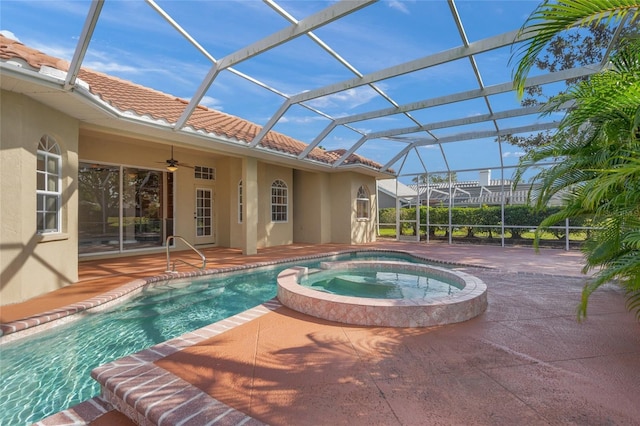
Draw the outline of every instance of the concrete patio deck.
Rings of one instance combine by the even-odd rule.
[[[616,286],[608,286],[592,295],[587,322],[577,323],[574,313],[585,278],[580,272],[582,261],[581,253],[546,249],[535,255],[530,248],[385,242],[355,247],[405,251],[435,260],[470,265],[460,269],[482,278],[489,288],[489,307],[485,313],[470,321],[439,327],[410,329],[349,326],[311,318],[275,304],[262,315],[155,360],[152,365],[189,383],[203,393],[250,417],[222,416],[216,424],[324,425],[509,425],[516,424],[637,425],[640,418],[640,325],[624,306],[624,295]],[[81,282],[25,303],[1,308],[3,323],[62,306],[143,276],[158,274],[165,270],[164,255],[81,262]],[[260,250],[257,256],[242,256],[235,250],[213,249],[205,251],[212,267],[230,266],[312,255],[355,248],[347,245],[295,245]],[[85,424],[104,425],[133,424],[119,413],[107,409],[84,418]],[[64,413],[45,419],[41,424],[66,424]]]

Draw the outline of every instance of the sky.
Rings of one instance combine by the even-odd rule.
[[[286,95],[294,95],[354,78],[354,71],[363,75],[461,46],[462,40],[446,0],[383,0],[315,30],[313,34],[352,66],[353,71],[336,61],[311,38],[303,36],[236,65],[234,70],[254,78]],[[145,0],[106,0],[82,66],[112,75],[186,99],[192,98],[212,65],[211,61],[173,28]],[[289,26],[289,22],[264,2],[257,0],[166,1],[156,0],[157,4],[214,58],[218,60]],[[3,34],[50,55],[71,60],[91,4],[87,0],[59,1],[2,0],[0,4],[0,29]],[[438,171],[483,168],[517,164],[521,149],[504,143],[501,153],[493,137],[423,147],[393,165],[394,170],[407,174]],[[376,87],[399,105],[479,88],[479,84],[468,59],[463,59],[374,83]],[[223,71],[208,89],[201,104],[264,125],[283,103],[285,98],[228,71]],[[533,1],[460,1],[455,3],[470,42],[519,29],[539,2]],[[390,103],[369,86],[363,86],[309,101],[306,105],[334,118],[391,107]],[[356,130],[366,133],[413,126],[414,122],[403,114],[396,115],[351,123],[353,129],[340,127],[330,133],[320,144],[326,149],[348,148],[362,137]],[[330,123],[328,119],[300,106],[293,106],[273,128],[308,144]],[[484,87],[509,82],[513,68],[511,47],[505,47],[474,56]],[[411,112],[411,116],[421,124],[486,114],[490,111],[484,99],[475,99]],[[363,144],[357,153],[385,165],[407,142],[376,139]],[[293,18],[300,20],[331,5],[333,1],[295,0],[277,2]],[[494,112],[516,108],[519,103],[514,92],[489,97],[489,105]],[[451,129],[436,129],[432,133],[440,138],[459,133],[494,129],[490,122]],[[529,116],[522,119],[503,120],[503,125],[521,126],[541,119]],[[458,173],[458,180],[477,179],[478,171]],[[408,138],[428,136],[423,133],[402,136]],[[494,170],[491,178],[500,178],[500,171]],[[513,170],[506,170],[504,178],[509,178]]]

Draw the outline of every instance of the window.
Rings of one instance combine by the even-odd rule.
[[[370,209],[369,207],[370,203],[369,197],[369,193],[366,186],[360,186],[357,193],[356,201],[356,205],[357,219],[369,219]]]
[[[215,170],[216,169],[204,166],[195,166],[194,169],[194,176],[196,179],[211,180],[215,180],[216,175]]]
[[[242,180],[240,180],[238,186],[238,222],[241,223],[243,222],[243,185]]]
[[[61,167],[62,163],[61,158],[60,149],[56,141],[47,135],[44,135],[40,140],[37,151],[37,188],[36,192],[37,200],[37,232],[40,234],[61,232]]]
[[[286,222],[288,219],[288,191],[286,183],[280,180],[275,180],[272,185],[271,190],[271,208],[272,222]]]

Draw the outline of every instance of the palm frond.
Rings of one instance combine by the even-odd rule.
[[[635,250],[626,252],[620,256],[605,269],[600,270],[597,274],[594,275],[593,279],[584,286],[581,297],[581,301],[577,309],[578,319],[581,320],[586,317],[589,298],[591,294],[603,285],[618,279],[620,285],[625,288],[627,295],[627,304],[631,295],[633,306],[635,306],[635,298],[640,290],[640,251]]]
[[[629,311],[635,311],[636,320],[640,321],[640,290],[631,290],[627,292],[627,296],[626,307]]]
[[[554,195],[563,194],[564,208],[543,220],[536,232],[534,245],[537,249],[541,231],[561,221],[579,217],[590,217],[597,226],[582,246],[585,257],[584,273],[596,271],[584,288],[577,313],[579,319],[585,318],[590,295],[605,283],[616,282],[623,286],[629,296],[627,306],[640,312],[640,201],[640,39],[629,39],[620,45],[611,58],[611,67],[573,86],[564,93],[551,99],[544,108],[543,115],[561,111],[567,103],[572,104],[548,144],[529,152],[521,160],[515,176],[519,180],[529,168],[536,167],[542,160],[563,159],[536,174],[529,194],[538,208],[545,207]],[[629,14],[636,18],[640,10],[638,0],[546,0],[530,17],[522,31],[532,37],[523,53],[525,57],[517,69],[518,77],[524,79],[533,61],[546,42],[559,32],[574,25],[585,25],[610,20],[618,20]]]
[[[518,64],[514,73],[514,87],[521,98],[523,94],[525,80],[536,60],[544,48],[556,35],[574,27],[583,27],[602,23],[607,24],[620,21],[628,17],[635,19],[640,13],[640,2],[636,0],[546,0],[533,11],[519,31],[519,38],[527,39],[512,55],[510,61],[516,59]]]

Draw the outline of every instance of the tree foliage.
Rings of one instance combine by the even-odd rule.
[[[622,10],[613,12],[602,19],[594,19],[596,6],[590,1],[556,1],[544,1],[522,26],[521,33],[527,35],[540,31],[545,43],[535,41],[524,45],[514,52],[514,61],[519,55],[522,59],[518,65],[514,75],[516,89],[521,97],[521,106],[526,107],[543,104],[550,99],[541,86],[524,86],[525,72],[533,68],[549,72],[556,72],[582,66],[599,65],[605,58],[605,53],[609,49],[614,37],[614,32],[610,23],[626,18],[631,22],[637,14],[638,0],[616,1],[604,0],[601,4],[605,14],[619,6]],[[519,135],[509,135],[502,137],[502,141],[518,147],[526,152],[551,142],[552,131],[544,131],[525,136]],[[621,37],[631,37],[638,34],[638,27],[629,24],[621,32]],[[555,10],[562,11],[571,10],[567,17],[553,21],[551,17]],[[594,16],[586,20],[568,18],[580,16],[580,12],[590,11],[594,12]],[[566,85],[570,86],[589,78],[587,76],[565,80]],[[541,29],[547,19],[554,22],[551,29]]]
[[[451,182],[457,182],[457,172],[449,172],[451,173],[433,173],[429,174],[427,173],[416,176],[412,179],[413,182],[418,184],[437,183],[449,183],[449,174],[451,175]]]
[[[557,113],[568,100],[575,104],[566,114],[549,143],[523,157],[516,175],[516,181],[529,168],[542,161],[559,158],[564,160],[537,174],[533,181],[540,184],[533,195],[538,207],[543,207],[552,196],[561,192],[567,192],[563,209],[544,220],[537,232],[561,220],[591,215],[599,222],[601,229],[594,232],[583,248],[586,260],[584,272],[596,271],[584,289],[577,316],[581,319],[586,316],[589,296],[600,286],[615,279],[627,290],[629,307],[636,310],[640,319],[640,39],[625,38],[611,58],[611,67],[571,86],[567,92],[551,99],[545,106],[545,114]],[[574,25],[583,25],[620,20],[627,16],[635,20],[640,12],[640,3],[636,0],[600,0],[544,1],[527,21],[522,32],[537,34],[523,48],[524,54],[516,70],[516,86],[521,93],[526,76],[542,48],[559,32]]]

